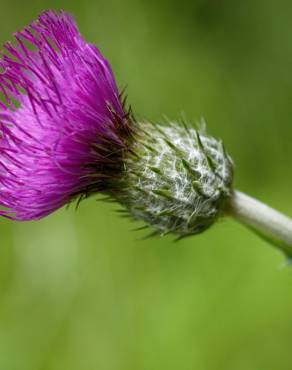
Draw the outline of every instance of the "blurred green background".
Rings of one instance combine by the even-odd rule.
[[[39,222],[17,223],[0,219],[0,370],[220,370],[258,370],[291,369],[292,317],[292,269],[288,268],[282,255],[233,220],[223,220],[204,234],[175,243],[168,237],[140,241],[143,234],[131,231],[137,225],[117,217],[113,211],[114,207],[98,203],[93,198],[83,202],[79,209],[62,210]],[[183,112],[193,123],[205,117],[210,134],[223,138],[236,164],[236,186],[292,216],[292,21],[292,1],[175,0],[113,0],[1,1],[0,42],[8,41],[14,31],[23,27],[45,9],[65,9],[74,15],[84,36],[98,45],[110,61],[116,74],[119,86],[127,86],[128,95],[137,117],[161,121],[164,114],[174,120]]]

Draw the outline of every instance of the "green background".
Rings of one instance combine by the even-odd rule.
[[[79,209],[61,210],[39,222],[19,223],[0,219],[0,370],[260,370],[291,369],[292,317],[292,272],[279,252],[232,220],[223,220],[204,234],[174,244],[171,237],[140,240],[144,233],[131,231],[137,224],[120,218],[113,211],[115,207],[99,203],[92,198],[83,202]],[[1,1],[0,42],[11,39],[12,33],[27,24],[45,9],[61,7],[73,13],[84,36],[98,45],[111,62],[120,87],[127,85],[128,95],[137,117],[161,122],[165,113],[170,119],[178,119],[182,112],[194,123],[205,117],[209,133],[223,139],[236,164],[235,186],[292,216],[292,20],[292,1],[234,0],[176,1],[156,0],[11,1]]]

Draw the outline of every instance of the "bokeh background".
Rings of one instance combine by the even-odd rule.
[[[17,223],[0,219],[0,370],[196,370],[232,370],[291,369],[292,317],[292,271],[281,254],[234,221],[226,219],[202,235],[174,243],[171,237],[141,240],[143,233],[130,231],[137,225],[114,214],[115,207],[97,202],[92,198],[84,202],[76,213],[74,209],[62,210],[39,222]],[[74,15],[84,36],[98,45],[112,64],[120,87],[127,85],[128,95],[137,117],[163,121],[163,114],[176,120],[183,113],[194,123],[205,117],[210,134],[223,138],[236,164],[236,186],[292,216],[292,6],[290,1],[245,0],[192,0],[188,1],[160,0],[75,0],[41,1],[1,0],[0,42],[11,39],[11,34],[31,21],[44,9],[65,9]]]

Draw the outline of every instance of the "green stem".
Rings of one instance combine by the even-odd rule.
[[[292,258],[292,220],[279,212],[257,200],[235,189],[229,203],[227,211],[228,214],[247,226],[263,238],[282,250],[290,258]]]

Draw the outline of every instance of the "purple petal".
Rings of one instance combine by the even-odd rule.
[[[70,201],[77,195],[90,190],[102,190],[102,179],[107,177],[109,172],[118,170],[119,160],[111,155],[125,149],[126,135],[130,133],[128,113],[124,111],[113,73],[108,62],[94,45],[89,44],[82,38],[72,17],[64,12],[58,14],[50,11],[43,14],[27,28],[15,34],[16,46],[9,43],[5,45],[6,51],[0,62],[0,86],[5,102],[0,104],[0,205],[6,209],[0,210],[0,215],[19,220],[27,220],[38,219],[47,215]]]

